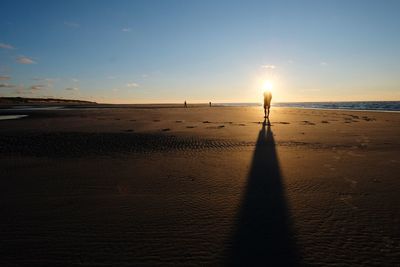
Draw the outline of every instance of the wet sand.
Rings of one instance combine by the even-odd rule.
[[[156,265],[303,265],[400,266],[400,113],[273,108],[270,123],[262,119],[261,107],[195,107],[186,109],[170,107],[130,107],[118,108],[18,111],[29,116],[18,120],[0,121],[0,266],[108,265],[113,266]]]

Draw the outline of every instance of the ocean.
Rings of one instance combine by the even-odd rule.
[[[333,109],[356,110],[365,110],[388,111],[400,111],[400,101],[356,101],[352,102],[307,102],[277,103],[273,103],[273,106],[282,107],[310,108],[311,109]]]
[[[332,109],[355,110],[365,110],[388,111],[400,111],[400,101],[354,101],[352,102],[289,102],[285,103],[285,102],[272,103],[272,106],[279,107],[305,108],[310,109]],[[261,106],[261,103],[221,103],[220,106]]]

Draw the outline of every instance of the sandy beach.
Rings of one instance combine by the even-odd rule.
[[[1,113],[30,115],[21,119],[0,121],[0,266],[70,266],[213,265],[265,265],[400,266],[400,113],[282,108],[273,108],[270,121],[264,121],[262,107],[166,107],[142,106],[134,107],[23,111]]]

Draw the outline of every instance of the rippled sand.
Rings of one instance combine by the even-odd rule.
[[[123,107],[87,110],[47,110],[24,112],[28,117],[0,122],[0,235],[1,239],[0,266],[108,265],[113,266],[152,265],[278,265],[360,265],[395,266],[400,264],[400,181],[400,113],[310,110],[274,108],[270,123],[262,119],[262,110],[258,107],[134,108]]]

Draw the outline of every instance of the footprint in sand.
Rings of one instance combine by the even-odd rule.
[[[154,122],[160,122],[160,120],[159,119],[155,119],[155,120],[152,121]]]
[[[188,126],[185,128],[190,128],[191,129],[197,127],[195,126]]]
[[[325,120],[324,120],[322,121],[321,122],[321,123],[325,123],[326,124],[330,122]]]
[[[131,121],[135,122],[136,120],[137,119],[132,119],[129,121]]]
[[[277,124],[291,124],[288,122],[274,122]]]
[[[377,119],[373,118],[370,118],[366,116],[363,116],[362,119],[364,119],[366,121],[374,121]]]
[[[203,123],[212,123],[209,121],[203,121]]]
[[[221,129],[225,127],[224,125],[220,125],[218,126],[214,126],[206,127],[206,129]]]
[[[116,118],[113,120],[122,120],[120,118]]]
[[[133,132],[133,129],[126,129],[128,130],[123,130],[126,132]]]
[[[170,131],[172,129],[168,128],[164,128],[164,129],[161,130],[163,131]]]
[[[174,122],[178,123],[182,123],[184,121],[180,120],[177,120]]]
[[[246,124],[237,124],[240,126],[246,126]]]
[[[303,123],[303,125],[315,125],[315,123],[308,121],[302,121]]]

